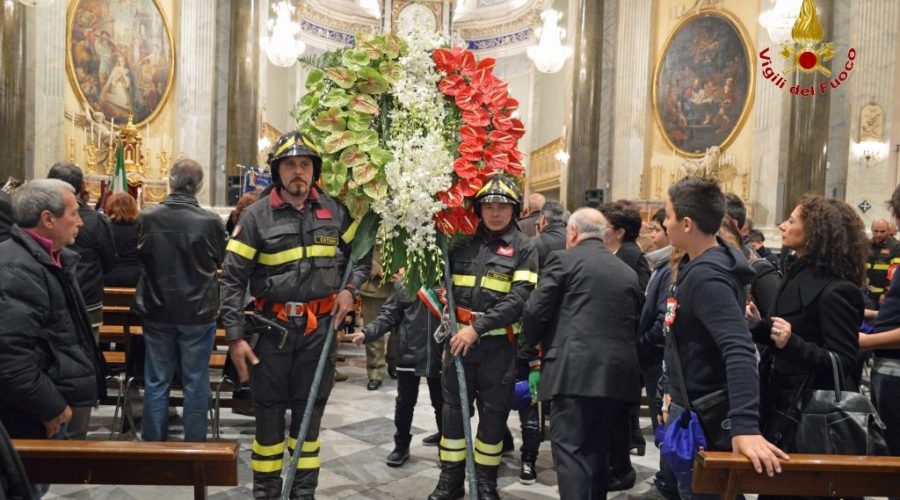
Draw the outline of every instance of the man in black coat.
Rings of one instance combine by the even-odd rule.
[[[0,242],[6,241],[9,237],[10,229],[13,223],[12,220],[12,212],[10,196],[4,191],[0,191]]]
[[[0,324],[0,419],[12,438],[41,438],[62,437],[66,426],[73,416],[73,409],[93,406],[105,391],[100,354],[93,340],[84,303],[74,277],[78,255],[65,247],[72,243],[82,225],[73,188],[63,181],[44,179],[33,181],[17,189],[12,196],[14,219],[10,239],[0,244],[0,272],[4,277],[0,282],[0,301],[3,305],[3,320]]]
[[[539,344],[543,346],[542,375],[538,387],[538,399],[552,402],[552,450],[562,499],[587,499],[606,498],[608,487],[608,457],[614,432],[622,428],[627,416],[627,405],[638,403],[640,375],[634,338],[636,322],[642,295],[636,273],[607,249],[602,240],[608,222],[596,209],[583,208],[576,211],[568,221],[566,251],[552,253],[541,271],[538,286],[528,302],[523,322],[526,340],[520,356],[533,358]]]
[[[565,249],[566,235],[565,209],[563,205],[556,201],[547,201],[541,211],[541,216],[539,220],[539,234],[532,239],[532,243],[538,252],[539,266],[543,266],[550,252],[557,250]]]

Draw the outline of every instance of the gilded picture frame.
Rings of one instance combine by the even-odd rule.
[[[107,121],[114,119],[117,124],[124,125],[132,115],[134,124],[139,126],[153,120],[165,105],[172,91],[176,68],[175,49],[171,26],[157,0],[132,0],[125,2],[114,0],[74,0],[69,7],[66,37],[66,66],[68,76],[78,98],[87,104],[93,112],[103,112]]]
[[[740,21],[729,12],[719,9],[704,9],[681,20],[670,33],[656,64],[652,89],[653,112],[660,131],[669,148],[686,157],[702,157],[708,148],[714,146],[724,149],[734,140],[740,131],[752,106],[755,86],[755,56],[749,36]]]

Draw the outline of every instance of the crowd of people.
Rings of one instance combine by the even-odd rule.
[[[766,248],[762,232],[752,229],[743,200],[708,180],[688,176],[670,187],[665,205],[644,219],[637,204],[623,200],[567,212],[562,204],[534,194],[525,200],[513,178],[494,174],[473,198],[479,225],[474,236],[450,251],[448,279],[410,293],[402,272],[386,277],[375,248],[354,263],[350,258],[358,225],[343,204],[318,188],[322,157],[309,139],[295,130],[278,139],[269,156],[273,187],[242,201],[227,221],[200,207],[196,197],[203,181],[203,168],[191,159],[178,160],[169,173],[170,196],[142,212],[128,193],[110,195],[100,212],[85,204],[83,174],[74,164],[54,164],[47,179],[33,180],[0,198],[0,302],[0,420],[11,437],[84,439],[93,407],[105,394],[104,364],[97,345],[105,286],[136,287],[133,310],[140,316],[146,345],[141,440],[168,440],[169,392],[177,372],[184,391],[184,439],[205,441],[210,397],[208,364],[218,323],[224,330],[236,378],[248,384],[256,424],[250,459],[254,498],[279,498],[286,455],[300,447],[290,498],[314,498],[318,482],[321,423],[335,376],[336,352],[332,350],[319,376],[326,382],[312,395],[319,356],[362,300],[362,320],[346,337],[353,343],[378,346],[389,333],[397,386],[394,446],[385,463],[398,468],[410,459],[412,414],[424,376],[435,417],[435,429],[423,441],[438,448],[441,474],[429,500],[462,498],[469,458],[473,459],[479,499],[498,499],[497,474],[502,455],[513,447],[507,419],[517,409],[522,429],[520,483],[535,483],[540,442],[549,437],[561,499],[605,498],[608,492],[632,488],[636,475],[629,456],[645,454],[647,445],[638,418],[642,390],[648,398],[654,435],[663,435],[699,400],[724,390],[729,424],[723,447],[747,456],[758,473],[776,474],[789,453],[803,452],[778,423],[793,394],[809,389],[860,391],[865,363],[871,363],[871,398],[886,425],[886,440],[892,454],[900,453],[900,280],[894,274],[900,254],[890,221],[876,220],[869,240],[860,217],[843,201],[818,195],[804,196],[781,225],[781,258]],[[693,492],[689,477],[661,459],[648,499],[706,498]],[[368,389],[377,390],[384,375],[384,344],[372,349]],[[478,411],[470,458],[463,418]],[[302,414],[311,399],[313,410],[305,436],[298,442]],[[900,187],[888,203],[894,217],[900,220]],[[47,485],[33,485],[34,496],[46,492]],[[709,446],[720,442],[706,429]]]

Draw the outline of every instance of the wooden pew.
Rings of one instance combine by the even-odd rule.
[[[176,442],[127,442],[105,441],[49,440],[22,440],[12,439],[12,444],[19,454],[25,467],[29,480],[35,483],[145,485],[194,485],[194,499],[206,499],[208,486],[238,486],[238,444],[233,442],[210,442],[198,443]]]
[[[781,463],[782,472],[773,477],[756,473],[749,459],[739,453],[702,451],[695,457],[692,486],[695,493],[721,493],[723,500],[732,500],[740,493],[809,496],[895,496],[900,494],[900,457],[829,455],[790,454],[792,460]]]

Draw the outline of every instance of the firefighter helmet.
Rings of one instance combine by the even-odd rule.
[[[293,130],[285,134],[278,139],[268,154],[267,163],[270,169],[274,185],[281,186],[280,173],[278,167],[281,159],[293,156],[307,156],[312,159],[314,167],[314,172],[312,182],[315,185],[321,174],[322,164],[322,160],[317,148],[311,138],[297,130]]]
[[[477,192],[474,201],[474,208],[476,213],[481,217],[481,203],[501,203],[513,205],[513,218],[517,219],[520,213],[521,207],[521,195],[515,182],[507,176],[498,172],[489,177],[482,188]]]

